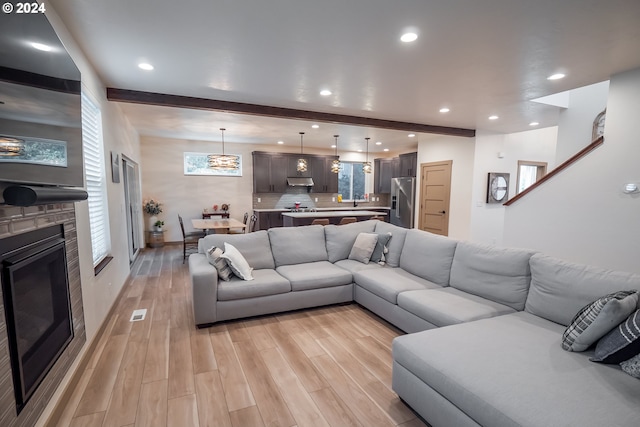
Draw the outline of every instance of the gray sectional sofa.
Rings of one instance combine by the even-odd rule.
[[[408,333],[395,339],[393,345],[393,390],[432,426],[640,426],[640,380],[626,374],[616,365],[597,364],[588,360],[594,350],[578,353],[561,350],[562,332],[583,306],[613,291],[640,289],[640,276],[569,263],[528,250],[502,248],[457,241],[417,230],[407,230],[379,221],[364,221],[342,226],[311,226],[273,229],[242,235],[209,235],[199,241],[199,253],[190,256],[189,261],[196,325],[204,326],[225,320],[336,303],[355,301]],[[228,282],[219,281],[216,269],[208,262],[205,251],[212,246],[223,247],[225,241],[234,245],[253,268],[254,281],[245,281],[235,278]],[[374,263],[366,264],[347,258],[360,232],[391,234],[385,266]]]

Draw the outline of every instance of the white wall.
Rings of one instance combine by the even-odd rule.
[[[470,225],[471,203],[474,157],[474,138],[450,137],[443,136],[419,142],[418,147],[418,167],[423,163],[452,160],[452,170],[450,204],[449,211],[449,236],[456,239],[468,240],[470,235]],[[415,217],[419,219],[420,184],[419,186],[419,175],[416,185],[416,206]]]
[[[621,192],[624,182],[640,182],[640,148],[637,124],[640,107],[640,68],[611,77],[610,83],[604,144],[587,156],[507,209],[505,217],[504,243],[510,246],[527,247],[539,250],[551,255],[578,262],[640,273],[638,258],[640,251],[640,194],[628,195]]]
[[[517,185],[517,165],[519,160],[547,162],[548,171],[554,168],[555,162],[557,127],[546,128],[510,134],[491,134],[478,131],[476,137],[473,174],[473,185],[470,240],[481,243],[502,245],[503,241],[504,217],[506,207],[501,204],[486,204],[488,178],[488,172],[510,173],[509,192],[509,198],[515,196]],[[505,157],[499,158],[497,153],[501,153]]]
[[[592,139],[592,125],[596,116],[606,108],[609,89],[609,81],[603,82],[572,90],[568,92],[569,100],[568,108],[560,111],[558,126],[558,137],[556,157],[556,164],[560,164],[572,156],[590,143]]]

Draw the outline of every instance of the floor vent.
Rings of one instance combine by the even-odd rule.
[[[130,321],[132,322],[144,320],[147,312],[147,309],[138,309],[133,311]]]

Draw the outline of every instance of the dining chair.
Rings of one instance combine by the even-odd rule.
[[[204,231],[185,232],[184,225],[182,217],[178,213],[178,217],[182,234],[183,240],[183,265],[186,259],[187,249],[188,249],[197,251],[199,239],[204,237],[205,235]]]
[[[329,219],[323,218],[317,218],[312,221],[311,225],[321,225],[326,226],[324,225],[329,225],[330,223]]]
[[[240,229],[229,229],[229,234],[243,234],[247,232],[247,227]],[[247,223],[249,216],[248,212],[245,212],[243,219],[243,224],[247,225]]]
[[[257,222],[257,217],[254,213],[250,218],[249,220],[249,224],[246,228],[246,232],[249,233],[255,231],[255,227]]]
[[[369,218],[371,219],[369,220],[376,220],[383,221],[385,220],[383,216],[373,216]]]
[[[357,222],[357,218],[355,217],[343,217],[340,221],[338,225],[343,225],[351,223]]]

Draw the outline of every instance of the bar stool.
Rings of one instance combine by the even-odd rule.
[[[369,220],[376,220],[383,221],[385,220],[383,216],[373,216],[369,218],[371,219]]]
[[[340,221],[338,225],[343,225],[351,223],[357,222],[357,218],[355,217],[343,217]]]
[[[319,219],[314,219],[311,224],[312,225],[324,225],[322,226],[328,225],[330,224],[329,219],[323,218],[324,219],[317,218]]]

